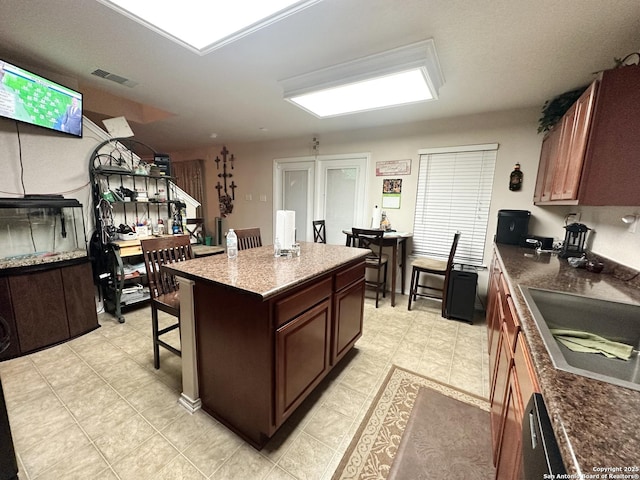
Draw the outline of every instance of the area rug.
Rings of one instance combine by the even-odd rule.
[[[458,478],[486,480],[494,477],[491,447],[489,405],[487,400],[393,365],[335,472],[332,480],[390,480]]]

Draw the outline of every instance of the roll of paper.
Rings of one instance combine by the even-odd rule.
[[[280,244],[281,248],[289,250],[295,242],[295,211],[282,210],[278,210],[276,214],[276,224],[275,239],[277,239]]]
[[[371,224],[370,228],[374,229],[375,228],[380,228],[381,216],[381,210],[378,205],[375,205],[372,213],[372,217]]]

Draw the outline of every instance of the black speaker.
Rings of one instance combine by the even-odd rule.
[[[526,236],[528,233],[528,226],[531,213],[525,210],[498,210],[498,217],[497,230],[494,242],[504,244],[519,245],[522,237]]]

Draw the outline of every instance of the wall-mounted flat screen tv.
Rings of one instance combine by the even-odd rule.
[[[38,75],[4,61],[0,59],[0,116],[76,136],[82,137],[82,94]]]

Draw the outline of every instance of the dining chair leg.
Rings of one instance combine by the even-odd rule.
[[[416,301],[415,300],[415,295],[414,297],[415,289],[416,277],[418,273],[416,269],[414,267],[412,270],[411,277],[411,281],[409,294],[408,305],[408,309],[410,312],[411,308],[412,300]]]
[[[158,312],[156,308],[152,307],[152,326],[153,342],[154,364],[155,369],[160,369],[159,351],[158,336],[159,332],[158,317]]]

